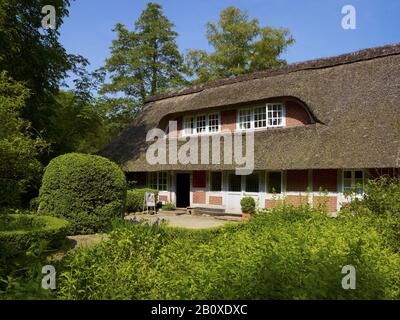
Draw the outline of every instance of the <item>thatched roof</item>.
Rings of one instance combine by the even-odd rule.
[[[132,171],[176,170],[196,170],[213,168],[230,169],[235,166],[222,165],[218,166],[204,165],[172,165],[156,166],[148,164],[145,157],[147,145],[145,141],[147,131],[156,127],[161,120],[178,114],[196,111],[203,109],[236,106],[250,102],[283,97],[294,97],[305,103],[316,120],[314,124],[296,127],[269,129],[255,133],[255,169],[357,168],[400,167],[400,44],[364,50],[331,58],[327,58],[289,65],[276,69],[216,81],[149,98],[143,111],[127,129],[117,138],[102,150],[101,154],[121,164],[125,170]]]

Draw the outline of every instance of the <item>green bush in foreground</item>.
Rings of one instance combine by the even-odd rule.
[[[327,217],[325,212],[306,207],[296,209],[286,206],[258,214],[249,222],[213,230],[185,231],[156,225],[148,227],[127,222],[113,231],[109,240],[92,249],[80,250],[66,260],[60,277],[58,297],[64,299],[294,299],[400,299],[400,256],[387,243],[384,235],[377,230],[372,216],[348,216],[336,219]],[[357,269],[356,290],[344,290],[340,284],[344,275],[340,272],[345,265],[352,265]]]
[[[139,189],[132,189],[127,191],[126,207],[126,211],[131,213],[136,212],[140,212],[144,210],[144,196],[146,192],[156,193],[155,194],[156,202],[158,198],[158,190],[151,189],[147,188],[141,188]]]
[[[374,216],[375,224],[378,228],[380,232],[384,234],[387,239],[396,250],[400,252],[400,178],[391,178],[383,176],[381,178],[373,180],[369,180],[365,187],[365,195],[360,199],[356,198],[342,210],[341,214],[343,215]]]
[[[73,153],[54,158],[47,167],[44,174],[39,194],[39,202],[38,213],[46,215],[52,215],[65,218],[71,223],[70,232],[74,234],[83,233],[92,233],[107,230],[114,218],[123,214],[125,206],[126,196],[126,181],[125,176],[119,167],[114,163],[105,158],[99,156]]]
[[[171,211],[176,210],[176,205],[172,202],[166,202],[162,207],[163,210],[167,211]]]
[[[66,220],[54,217],[22,214],[0,214],[0,251],[2,256],[11,256],[16,255],[32,246],[35,242],[39,242],[44,240],[51,245],[56,246],[65,238],[68,228],[68,223]]]

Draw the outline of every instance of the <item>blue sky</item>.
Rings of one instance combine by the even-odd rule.
[[[227,6],[233,5],[246,10],[251,18],[255,17],[259,19],[261,25],[266,25],[289,28],[297,42],[287,50],[283,57],[290,63],[340,54],[365,48],[400,42],[400,0],[250,0],[164,0],[155,2],[159,3],[164,7],[164,12],[175,25],[175,29],[179,34],[177,40],[179,47],[182,52],[186,49],[209,49],[205,36],[205,25],[207,21],[217,21],[220,11]],[[74,0],[71,5],[69,17],[65,19],[64,23],[60,30],[61,34],[60,40],[69,53],[80,54],[89,59],[92,70],[102,66],[110,53],[109,47],[116,35],[111,31],[117,22],[123,23],[131,30],[135,21],[149,1],[137,0]],[[342,15],[341,10],[343,6],[350,4],[356,8],[357,20],[357,30],[344,30],[341,26]]]

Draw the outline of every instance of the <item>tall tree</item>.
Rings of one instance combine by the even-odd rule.
[[[21,195],[33,184],[37,182],[42,168],[41,164],[37,159],[38,154],[47,146],[43,139],[32,137],[29,132],[30,124],[28,121],[21,118],[21,112],[30,93],[29,90],[20,83],[16,82],[7,76],[6,72],[0,72],[0,206],[18,205],[21,199]]]
[[[210,22],[206,24],[208,43],[215,49],[211,54],[203,50],[193,50],[188,52],[187,57],[187,64],[195,83],[200,83],[216,79],[234,76],[241,74],[268,69],[286,64],[285,60],[279,57],[286,49],[290,45],[295,42],[289,31],[283,28],[278,29],[267,26],[260,27],[258,19],[253,19],[249,20],[248,13],[230,5],[220,13],[220,18],[217,24]]]
[[[59,29],[68,13],[70,1],[66,0],[0,0],[0,71],[7,71],[9,76],[15,80],[23,82],[31,93],[21,111],[21,115],[30,122],[34,133],[41,133],[50,142],[55,142],[58,134],[56,128],[49,126],[49,119],[54,116],[55,111],[53,107],[58,89],[70,70],[76,72],[89,63],[83,57],[68,54],[59,42]],[[56,29],[43,29],[41,22],[45,15],[41,12],[44,5],[53,5],[56,10]]]
[[[104,68],[109,74],[111,82],[103,86],[100,93],[123,93],[126,99],[125,104],[129,106],[134,112],[141,108],[147,96],[156,94],[164,91],[170,88],[174,88],[185,83],[183,75],[184,74],[183,59],[178,49],[176,42],[177,33],[173,29],[174,25],[163,13],[162,8],[159,4],[153,3],[148,3],[147,7],[141,14],[135,24],[134,31],[129,31],[123,24],[117,24],[114,30],[117,34],[117,39],[113,41],[111,49],[111,57],[107,59]],[[118,102],[123,102],[120,97]]]

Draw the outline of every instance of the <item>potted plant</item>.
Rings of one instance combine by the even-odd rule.
[[[252,197],[248,196],[247,196],[243,198],[242,198],[240,203],[241,205],[242,215],[242,219],[244,220],[248,220],[252,217],[255,212],[255,208],[256,204],[254,199]]]

